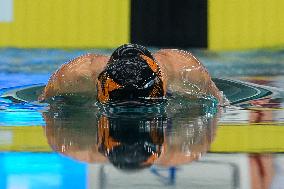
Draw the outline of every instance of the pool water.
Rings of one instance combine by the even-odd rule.
[[[254,51],[217,53],[199,50],[192,50],[207,67],[214,78],[223,78],[235,81],[249,82],[249,86],[262,88],[274,92],[260,99],[249,99],[237,102],[233,105],[220,109],[211,100],[205,101],[200,104],[194,102],[174,101],[158,106],[147,106],[142,110],[138,108],[126,109],[122,107],[64,107],[50,107],[34,103],[26,103],[8,98],[0,98],[0,188],[157,188],[214,188],[218,189],[237,188],[269,188],[276,189],[284,187],[284,95],[284,54],[282,49],[266,49]],[[36,49],[32,50],[12,49],[0,49],[0,81],[1,95],[8,91],[19,90],[23,87],[38,84],[45,84],[53,71],[57,69],[60,64],[87,52],[108,53],[112,50],[82,50]],[[235,88],[236,93],[245,95],[240,91]]]

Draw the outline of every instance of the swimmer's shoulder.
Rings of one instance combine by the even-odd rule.
[[[184,92],[189,93],[186,91],[193,91],[198,92],[215,96],[219,101],[221,105],[223,103],[222,96],[219,90],[216,86],[214,82],[213,82],[209,73],[205,66],[202,64],[200,60],[196,58],[193,54],[188,51],[175,49],[161,49],[154,54],[154,57],[159,64],[162,70],[165,74],[167,78],[168,87],[173,91],[171,93],[178,91],[179,92]],[[195,91],[195,88],[198,89],[198,91]],[[191,88],[192,85],[194,88]]]
[[[60,79],[62,76],[66,78],[66,76],[74,77],[76,75],[89,75],[89,72],[96,71],[96,70],[101,71],[105,66],[109,58],[108,56],[95,54],[88,53],[75,58],[63,64],[54,72],[50,78],[49,82],[52,81]]]
[[[60,96],[60,95],[84,93],[85,94],[92,94],[97,90],[95,85],[96,81],[93,81],[104,68],[109,60],[109,56],[94,54],[85,54],[75,58],[64,64],[56,71],[52,75],[49,80],[45,88],[39,98],[40,101],[43,101],[55,96]]]
[[[182,69],[186,66],[192,66],[205,68],[202,64],[191,52],[183,50],[175,49],[161,49],[154,54],[154,58],[157,60],[160,65],[166,69],[173,71],[180,71],[180,69]]]
[[[64,63],[62,67],[66,66],[68,71],[74,67],[78,70],[76,71],[80,70],[81,67],[88,67],[88,65],[91,70],[98,69],[103,69],[108,61],[109,60],[109,56],[103,55],[98,54],[88,53],[75,58],[69,61],[69,62],[65,64]]]

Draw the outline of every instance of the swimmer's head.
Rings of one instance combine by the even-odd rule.
[[[103,103],[112,102],[120,102],[139,101],[143,101],[149,99],[153,100],[162,99],[165,95],[165,86],[161,71],[159,66],[150,52],[144,47],[140,45],[132,44],[126,44],[116,49],[111,56],[109,61],[106,67],[103,72],[99,74],[97,86],[98,92],[98,100]]]

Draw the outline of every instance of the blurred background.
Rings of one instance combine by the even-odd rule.
[[[231,0],[85,0],[0,0],[0,90],[0,95],[9,88],[41,83],[46,83],[51,74],[62,64],[76,57],[86,53],[111,54],[116,47],[126,43],[136,43],[147,46],[154,52],[161,48],[177,48],[192,51],[205,65],[213,77],[231,79],[265,85],[272,89],[284,90],[284,0],[247,0],[243,1]],[[219,120],[215,138],[207,154],[194,163],[175,167],[155,167],[135,173],[122,172],[109,164],[91,164],[75,160],[54,152],[47,142],[45,130],[46,124],[40,112],[42,108],[31,105],[11,103],[9,100],[0,98],[0,188],[127,188],[140,187],[157,188],[161,187],[190,188],[206,188],[279,189],[284,188],[284,126],[284,103],[282,94],[273,99],[269,98],[259,101],[251,101],[251,107],[232,106],[226,109]]]
[[[125,43],[137,43],[148,46],[161,47],[206,48],[212,50],[224,50],[245,49],[269,47],[278,47],[284,44],[284,14],[282,10],[284,4],[283,0],[248,0],[241,2],[234,0],[228,2],[224,0],[179,0],[175,1],[167,0],[159,0],[155,1],[147,0],[123,0],[119,1],[111,0],[48,0],[44,1],[30,0],[23,1],[19,0],[0,0],[0,47],[40,48],[113,48]]]

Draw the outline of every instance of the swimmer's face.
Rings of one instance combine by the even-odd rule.
[[[131,44],[127,44],[129,45],[124,45],[115,50],[111,56],[109,61],[104,71],[99,75],[98,80],[97,86],[98,92],[98,100],[102,103],[115,102],[143,101],[147,99],[162,99],[165,94],[164,80],[161,73],[160,67],[154,59],[152,55],[145,47],[139,45]]]

